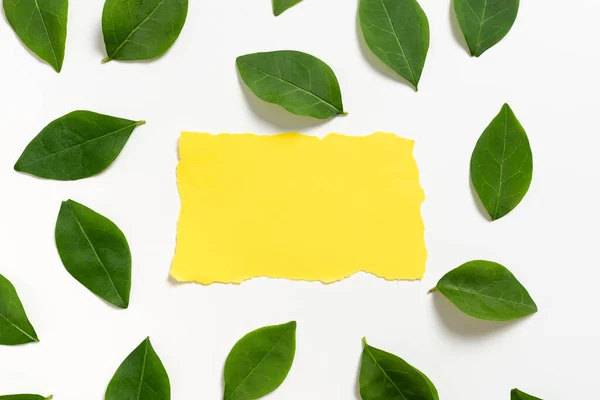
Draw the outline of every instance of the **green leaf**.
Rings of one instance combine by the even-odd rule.
[[[257,97],[270,103],[278,104],[290,112],[297,115],[314,117],[320,119],[325,119],[333,117],[339,114],[346,114],[343,109],[342,99],[338,81],[332,69],[322,61],[311,55],[296,51],[276,51],[274,52],[248,54],[237,58],[237,67],[243,80]]]
[[[131,254],[126,238],[119,228],[110,220],[83,205],[71,200],[67,200],[62,203],[58,217],[55,231],[56,245],[61,259],[68,272],[78,281],[96,295],[108,302],[120,308],[127,308],[129,303],[131,280]]]
[[[511,392],[511,400],[542,400],[542,399],[527,394],[517,389],[513,389]]]
[[[3,0],[4,9],[7,20],[19,38],[28,49],[52,66],[57,72],[61,71],[64,59],[67,28],[68,0]]]
[[[23,172],[43,178],[66,181],[85,178],[98,174],[108,167],[120,153],[135,128],[146,121],[133,121],[117,118],[88,111],[74,111],[52,122],[41,131],[28,145],[13,168],[17,171]]]
[[[102,20],[102,26],[107,56],[102,62],[107,62],[111,60],[145,60],[155,58],[165,53],[175,42],[184,26],[188,10],[188,0],[106,0],[103,11]]]
[[[519,204],[526,194],[530,186],[533,173],[533,157],[528,138],[526,133],[509,106],[505,104],[499,113],[482,134],[477,143],[471,158],[471,178],[474,188],[492,220],[500,219],[511,211]]]
[[[39,395],[25,394],[20,394],[18,395],[8,395],[0,396],[0,400],[50,400],[54,397],[52,396],[44,397]]]
[[[296,5],[302,1],[303,0],[273,0],[273,11],[275,16],[279,16],[280,15],[288,9]]]
[[[105,400],[169,400],[171,395],[171,391],[169,378],[164,366],[152,346],[148,337],[125,359],[116,372],[110,382],[106,391]]]
[[[26,314],[22,304],[14,287],[10,281],[0,274],[0,345],[16,345],[39,341],[37,335]]]
[[[438,290],[459,309],[466,314],[479,319],[494,321],[507,321],[521,318],[536,313],[538,309],[528,292],[507,268],[495,262],[480,260],[468,262],[449,272],[441,279],[433,290]]]
[[[438,392],[432,382],[421,372],[400,358],[394,355],[368,345],[365,339],[362,340],[364,344],[361,365],[359,380],[360,392],[362,400],[439,400]]]
[[[454,0],[454,9],[460,26],[472,56],[478,57],[501,40],[505,36],[508,34],[516,19],[519,6],[519,0]]]
[[[429,23],[426,15],[416,0],[360,0],[359,7],[359,19],[361,28],[366,44],[375,55],[398,74],[407,80],[418,90],[418,86],[424,66],[429,46]]]
[[[284,381],[291,369],[295,354],[296,346],[296,322],[293,321],[282,325],[264,327],[249,333],[237,342],[227,357],[224,372],[224,400],[253,400],[264,396],[276,390]]]

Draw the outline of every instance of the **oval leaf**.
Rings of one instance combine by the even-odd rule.
[[[55,232],[56,244],[61,259],[68,272],[78,281],[96,295],[108,302],[120,308],[127,308],[129,303],[131,280],[131,254],[126,238],[119,228],[110,220],[83,205],[71,200],[63,202],[58,216]]]
[[[524,317],[537,312],[537,307],[527,291],[508,269],[498,263],[481,260],[476,260],[464,264],[448,273],[440,280],[435,288],[464,313],[476,318],[493,321],[508,321]]]
[[[120,153],[135,128],[146,121],[133,121],[117,118],[88,111],[74,111],[52,122],[41,131],[28,145],[13,168],[17,171],[27,173],[43,178],[65,181],[82,179],[98,174],[109,166]]]
[[[501,40],[502,38],[508,34],[516,19],[519,7],[519,0],[497,0],[493,1],[485,0],[454,0],[454,9],[460,26],[472,56],[478,57]]]
[[[253,400],[264,396],[274,391],[283,383],[291,368],[295,356],[296,342],[295,336],[297,323],[293,321],[282,325],[264,327],[249,333],[235,344],[227,358],[224,371],[224,400]]]
[[[359,380],[360,392],[362,400],[386,400],[390,399],[407,400],[439,400],[438,392],[432,382],[421,372],[396,356],[368,345],[365,339],[363,339],[364,345]]]
[[[3,0],[4,9],[7,20],[17,35],[26,47],[43,60],[52,66],[57,72],[61,71],[63,63],[67,30],[68,0]]]
[[[410,82],[417,91],[429,47],[429,27],[428,20],[426,15],[416,0],[360,0],[359,7],[359,19],[361,28],[366,44],[377,57],[402,77]]]
[[[302,1],[303,0],[273,0],[273,11],[275,16],[278,16],[290,8],[296,5]]]
[[[102,26],[107,55],[103,62],[107,62],[111,60],[145,60],[154,58],[163,54],[171,47],[178,37],[185,23],[188,10],[188,0],[154,0],[136,1],[106,0],[103,11]]]
[[[149,337],[147,338],[125,359],[118,369],[109,383],[105,397],[105,400],[169,400],[171,391],[169,377],[160,359],[151,345]]]
[[[338,81],[332,69],[322,61],[311,55],[296,51],[276,51],[274,52],[249,54],[237,58],[237,67],[243,80],[256,96],[265,101],[280,105],[290,112],[297,115],[314,117],[320,119],[325,119],[333,117],[339,114],[346,114],[343,110],[342,98]]]
[[[17,395],[8,395],[0,396],[0,400],[50,400],[54,397],[52,396],[44,397],[40,395],[24,394],[19,394]]]
[[[471,178],[474,188],[492,220],[500,219],[511,211],[519,204],[526,194],[530,186],[533,173],[533,157],[528,138],[526,133],[509,106],[505,104],[499,113],[485,130],[479,139],[472,155],[470,168],[471,172]]]
[[[22,304],[14,287],[10,281],[0,274],[0,344],[5,345],[16,345],[39,341],[37,335],[26,314]]]
[[[542,399],[527,394],[517,389],[513,389],[511,392],[511,400],[542,400]]]

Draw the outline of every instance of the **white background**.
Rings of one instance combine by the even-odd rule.
[[[357,32],[355,0],[306,0],[278,18],[272,17],[270,0],[190,1],[188,20],[178,41],[165,56],[152,62],[99,62],[105,55],[101,32],[102,0],[71,1],[64,72],[57,74],[22,47],[4,19],[0,21],[0,114],[0,185],[0,272],[14,283],[42,342],[38,344],[0,348],[0,394],[26,392],[55,395],[56,400],[101,400],[112,375],[125,357],[149,334],[170,375],[173,400],[221,399],[223,362],[235,341],[255,327],[298,320],[298,350],[289,378],[269,399],[357,400],[357,376],[363,335],[373,345],[397,354],[429,375],[444,400],[507,400],[514,386],[545,399],[592,399],[596,394],[600,348],[598,235],[599,137],[598,126],[600,3],[595,0],[523,0],[516,24],[505,39],[478,59],[470,57],[456,28],[448,0],[420,0],[431,25],[431,46],[417,94],[368,53]],[[178,138],[181,130],[270,133],[298,130],[315,136],[333,132],[362,136],[382,129],[415,139],[417,160],[427,198],[422,207],[429,255],[427,275],[422,282],[388,282],[362,273],[335,285],[263,279],[235,285],[176,284],[167,278],[175,244],[179,202],[175,176]],[[28,142],[50,121],[76,109],[86,109],[131,119],[146,119],[148,124],[136,130],[117,161],[100,176],[75,182],[46,181],[17,173],[11,168]],[[133,283],[130,309],[122,311],[109,306],[82,287],[63,268],[55,248],[53,233],[60,202],[71,197],[112,219],[127,235],[133,254]],[[303,50],[325,60],[338,75],[348,116],[324,122],[298,117],[253,98],[241,84],[234,66],[236,55],[281,49]],[[522,204],[504,219],[491,224],[479,210],[469,184],[469,159],[477,138],[506,101],[510,104],[528,133],[534,154],[534,180]],[[541,311],[533,317],[509,324],[486,323],[463,316],[439,295],[425,294],[445,272],[471,259],[493,259],[510,268],[531,293]]]

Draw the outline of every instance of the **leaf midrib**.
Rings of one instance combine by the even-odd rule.
[[[485,20],[485,15],[487,8],[488,0],[484,0],[484,5],[482,15],[480,20],[480,24],[476,42],[475,53],[476,54],[478,53],[480,44],[481,44],[480,39],[482,31],[483,26],[486,21]]]
[[[479,292],[473,290],[469,290],[464,288],[459,287],[443,286],[442,284],[442,290],[449,290],[461,293],[465,293],[485,298],[491,299],[510,304],[525,307],[530,309],[535,310],[535,307],[527,304],[500,298],[483,294]]]
[[[367,345],[365,349],[375,364],[382,372],[386,378],[386,379],[390,381],[395,388],[397,389],[398,393],[402,396],[404,400],[407,400],[405,395],[404,394],[396,384],[389,376],[377,360],[372,353],[370,349],[370,346]]]
[[[141,374],[140,377],[140,383],[138,389],[138,393],[135,400],[139,400],[140,398],[143,385],[145,370],[147,359],[149,341],[147,340],[145,341],[144,354],[142,368]]]
[[[499,186],[497,192],[497,200],[493,218],[497,218],[500,206],[501,194],[503,182],[503,172],[505,160],[506,151],[506,147],[508,128],[508,110],[505,109],[504,129],[503,144],[503,151],[500,166]]]
[[[0,317],[1,317],[14,327],[19,331],[29,338],[33,341],[37,342],[38,340],[30,335],[14,323],[10,320],[9,321],[8,317],[1,313],[0,312]]]
[[[55,63],[56,68],[58,69],[59,67],[58,59],[57,58],[54,47],[53,47],[47,27],[44,19],[41,12],[41,9],[38,3],[38,0],[34,0],[35,2],[35,7],[38,12],[39,15],[46,34]]]

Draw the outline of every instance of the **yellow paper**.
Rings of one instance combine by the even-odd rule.
[[[345,278],[359,271],[365,271],[390,280],[423,278],[427,256],[424,239],[424,226],[419,209],[424,198],[413,153],[414,142],[391,134],[379,133],[364,137],[354,137],[332,134],[322,139],[291,133],[269,136],[220,134],[216,135],[183,132],[180,141],[180,161],[177,174],[182,205],[178,226],[177,245],[171,275],[179,281],[238,283],[254,277],[286,278],[296,280],[331,282]]]

